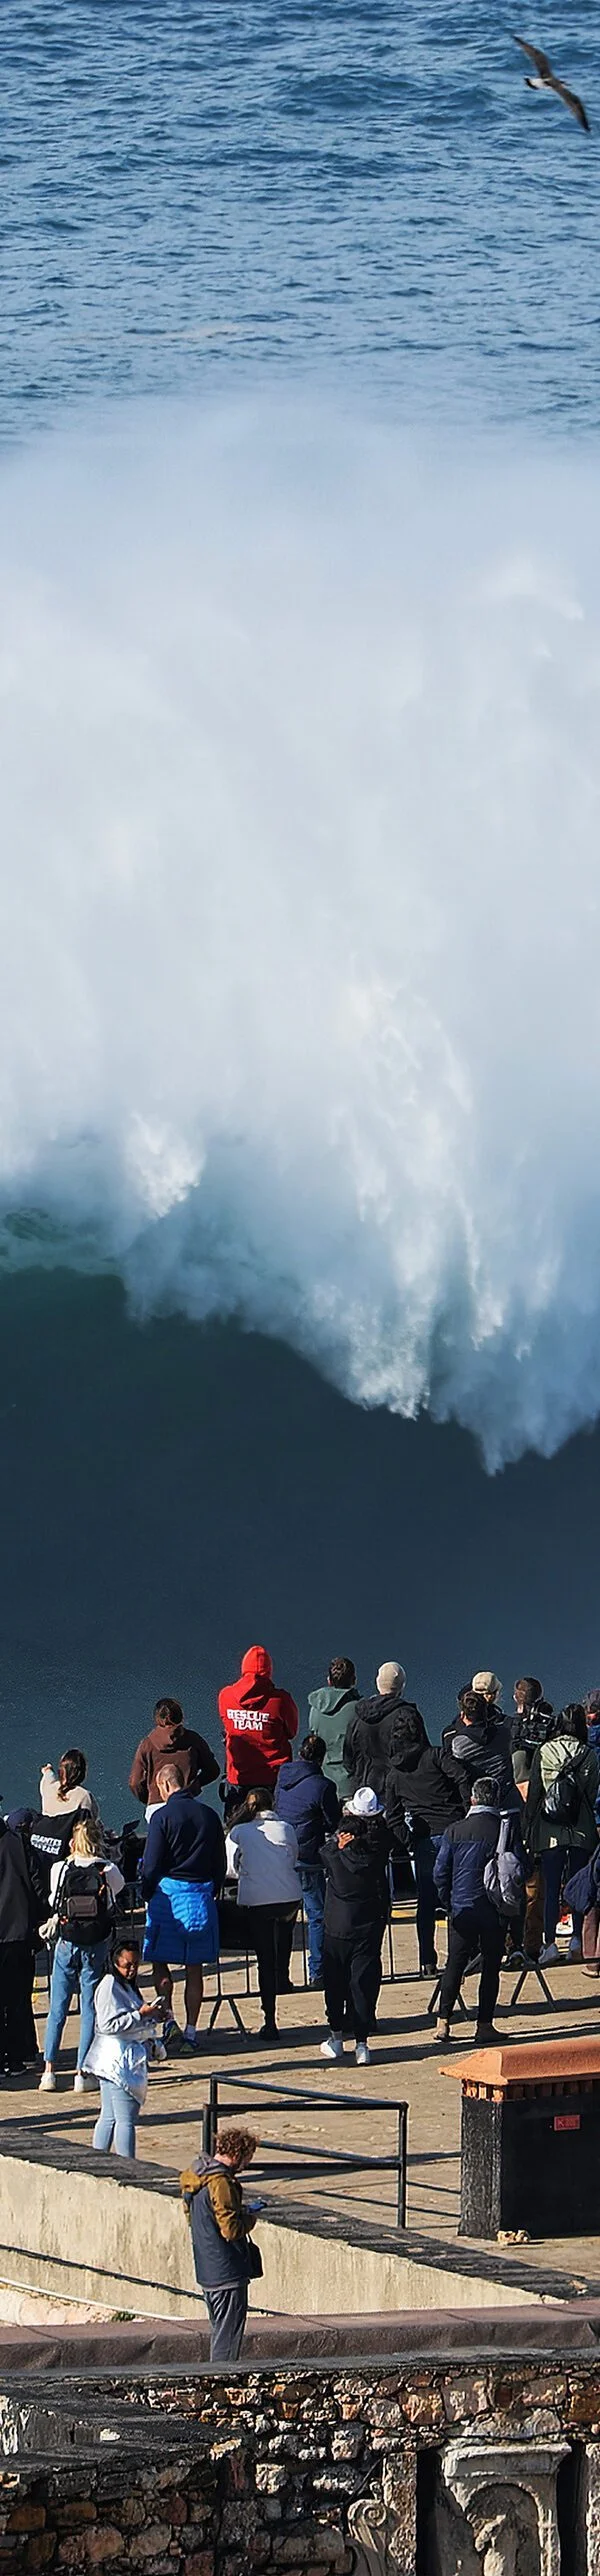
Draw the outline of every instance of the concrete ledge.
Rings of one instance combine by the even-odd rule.
[[[333,2358],[349,2370],[367,2359],[409,2369],[414,2360],[440,2368],[523,2357],[544,2367],[577,2357],[597,2357],[600,2334],[600,2306],[562,2310],[553,2317],[551,2335],[544,2307],[471,2313],[441,2309],[436,2316],[397,2313],[366,2317],[289,2320],[255,2315],[249,2327],[238,2371],[252,2374],[278,2363],[310,2362],[311,2370],[328,2369]],[[0,2388],[24,2377],[31,2383],[45,2378],[49,2369],[79,2387],[82,2380],[137,2381],[213,2376],[208,2363],[208,2325],[199,2301],[197,2326],[129,2323],[51,2325],[0,2328]]]
[[[155,2318],[188,2320],[197,2335],[201,2313],[194,2272],[190,2232],[176,2176],[151,2163],[126,2164],[84,2148],[67,2148],[35,2124],[6,2127],[0,2141],[0,2280],[65,2300],[71,2297]],[[337,2318],[425,2311],[511,2308],[566,2304],[581,2291],[581,2281],[566,2273],[540,2269],[494,2252],[446,2243],[356,2219],[332,2217],[274,2197],[267,2204],[258,2230],[265,2276],[251,2287],[252,2306],[283,2318]]]

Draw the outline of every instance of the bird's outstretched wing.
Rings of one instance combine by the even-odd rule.
[[[551,74],[550,84],[555,91],[581,126],[589,133],[590,126],[585,107],[579,97],[557,78]]]
[[[510,31],[515,42],[532,62],[540,75],[545,78],[553,79],[551,67],[548,57],[545,53],[517,35],[514,31]]]

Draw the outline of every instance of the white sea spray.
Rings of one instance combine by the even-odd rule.
[[[259,401],[234,409],[136,407],[42,444],[2,468],[3,641],[0,662],[1,941],[0,946],[0,1196],[2,1257],[120,1268],[135,1311],[231,1312],[302,1349],[358,1402],[454,1417],[475,1430],[490,1467],[532,1445],[547,1453],[600,1411],[600,481],[594,460],[551,452],[406,439],[390,427]]]

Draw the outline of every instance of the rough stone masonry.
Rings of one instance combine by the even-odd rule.
[[[593,2576],[600,2567],[600,2363],[594,2353],[589,2360],[497,2357],[478,2366],[449,2361],[239,2370],[226,2379],[202,2370],[185,2374],[110,2372],[68,2378],[60,2371],[7,2373],[0,2402],[0,2564],[9,2569],[110,2570],[120,2576],[245,2576],[254,2569],[296,2576],[457,2576]]]

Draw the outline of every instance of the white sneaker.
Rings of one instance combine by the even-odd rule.
[[[557,1964],[563,1964],[563,1953],[555,1941],[542,1948],[539,1954],[538,1964],[542,1967]]]
[[[343,2056],[343,2039],[341,2034],[332,2033],[321,2045],[321,2053],[325,2059],[332,2061],[340,2061]]]
[[[82,2094],[85,2090],[85,2079],[82,2071],[77,2069],[74,2079],[73,2089],[76,2094]]]
[[[365,2066],[370,2063],[370,2051],[366,2042],[357,2041],[355,2048],[355,2055],[356,2065]]]
[[[40,2080],[38,2089],[43,2090],[52,2091],[56,2089],[56,2076],[53,2067],[46,2066]]]

